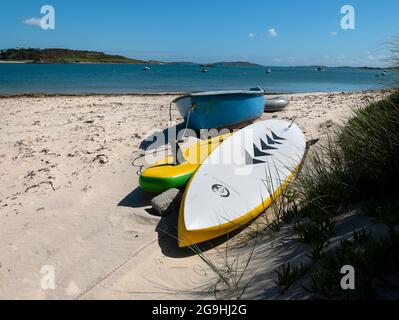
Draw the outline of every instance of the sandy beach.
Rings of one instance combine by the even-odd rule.
[[[93,96],[68,96],[4,97],[0,99],[0,298],[33,299],[156,299],[214,298],[207,291],[209,283],[214,276],[201,259],[188,250],[177,249],[176,240],[166,234],[176,229],[176,215],[161,219],[151,210],[150,201],[153,195],[143,193],[138,186],[138,170],[143,160],[135,161],[142,152],[140,146],[151,130],[165,130],[169,120],[169,105],[176,95],[97,95]],[[308,139],[323,139],[327,131],[350,117],[353,109],[387,96],[389,92],[372,91],[363,93],[318,93],[290,95],[290,105],[285,111],[262,115],[264,120],[272,118],[295,120]],[[50,290],[42,290],[41,282],[47,266],[54,267],[56,287]],[[178,122],[183,122],[181,117],[174,108],[171,116]]]

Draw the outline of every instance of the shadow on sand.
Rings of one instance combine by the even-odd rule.
[[[197,254],[193,249],[187,248],[179,248],[177,239],[178,235],[178,212],[176,211],[166,217],[163,217],[159,223],[156,229],[158,236],[158,242],[163,254],[168,257],[173,258],[184,258],[196,255]],[[237,235],[242,232],[245,228],[239,228],[238,230],[234,231],[227,235],[222,236],[218,238],[202,243],[198,245],[199,250],[204,253],[221,245],[230,240]]]
[[[118,207],[139,208],[145,207],[150,205],[152,198],[157,194],[153,194],[145,192],[139,187],[136,188],[136,189],[129,194],[122,200],[118,203]]]
[[[216,129],[204,130],[194,130],[189,128],[188,127],[186,131],[186,121],[175,126],[167,128],[162,131],[158,131],[147,137],[140,143],[139,148],[140,149],[147,152],[154,151],[175,141],[169,140],[175,138],[173,134],[175,132],[179,140],[184,133],[184,138],[191,137],[196,138],[202,140],[204,140],[221,135],[221,131]],[[229,130],[222,133],[232,132],[230,131],[236,127],[230,127],[226,128],[223,128],[223,130]]]
[[[139,147],[140,149],[149,152],[147,151],[152,151],[164,146],[168,145],[170,143],[169,139],[171,138],[169,135],[170,132],[174,132],[178,133],[184,130],[186,126],[186,123],[182,123],[175,126],[168,128],[164,129],[161,133],[161,131],[156,132],[151,135],[147,137],[140,143]]]
[[[165,217],[162,217],[157,226],[156,231],[158,234],[158,242],[162,252],[165,256],[173,258],[183,258],[193,256],[197,254],[196,252],[189,248],[180,248],[177,241],[178,235],[178,218],[179,214],[177,210]],[[145,192],[139,187],[138,187],[117,204],[118,207],[137,208],[150,207],[152,198],[158,194]],[[225,243],[226,242],[242,232],[246,228],[244,227],[236,230],[227,235],[208,241],[198,245],[201,252],[206,252]],[[150,215],[159,217],[159,214],[153,208],[146,208],[145,211]]]

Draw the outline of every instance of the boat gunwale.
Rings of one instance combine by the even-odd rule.
[[[216,96],[231,96],[238,95],[259,96],[264,96],[266,92],[264,91],[266,90],[262,89],[258,91],[243,90],[229,91],[212,91],[206,92],[192,93],[184,95],[173,100],[173,104],[183,99],[195,97]]]

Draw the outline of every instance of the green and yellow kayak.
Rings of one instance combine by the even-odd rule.
[[[169,156],[153,164],[142,173],[139,180],[140,186],[144,191],[161,193],[172,188],[179,188],[183,187],[187,184],[191,177],[197,170],[202,162],[206,160],[216,147],[217,147],[226,139],[232,135],[230,134],[225,134],[206,140],[202,140],[182,150],[183,155],[186,162],[174,166],[174,160],[172,156]]]

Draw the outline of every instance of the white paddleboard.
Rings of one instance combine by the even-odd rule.
[[[203,242],[230,232],[244,225],[262,213],[282,191],[295,174],[304,156],[306,148],[306,141],[303,133],[296,124],[280,120],[268,120],[253,124],[235,133],[217,148],[213,152],[190,180],[181,204],[178,230],[179,246],[184,247]]]

